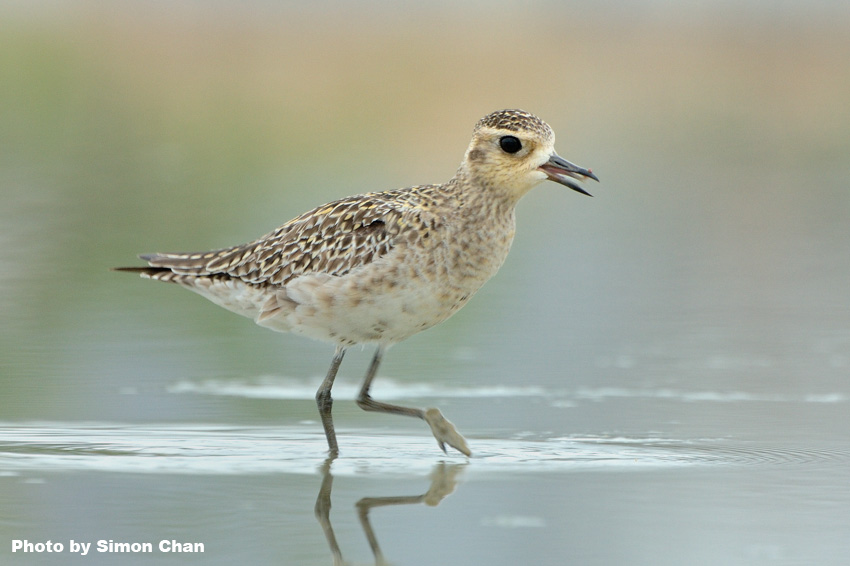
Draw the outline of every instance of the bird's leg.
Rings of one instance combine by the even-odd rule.
[[[470,456],[470,451],[463,436],[458,433],[454,425],[444,417],[438,408],[419,409],[407,407],[376,401],[371,398],[369,390],[381,361],[385,347],[381,345],[377,350],[370,365],[356,402],[360,408],[367,411],[383,412],[419,418],[426,421],[429,425],[441,449],[446,452],[445,444],[449,445],[465,455]]]
[[[339,453],[332,416],[332,410],[333,400],[331,396],[331,390],[338,370],[345,353],[345,349],[341,346],[337,346],[331,365],[325,378],[316,393],[316,400],[320,416],[327,440],[329,448],[329,454],[330,458],[335,458]]]

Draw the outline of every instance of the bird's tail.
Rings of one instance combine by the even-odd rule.
[[[120,267],[112,268],[113,271],[137,273],[144,278],[168,282],[179,282],[185,278],[212,275],[208,268],[211,260],[227,249],[201,253],[157,253],[140,255],[139,257],[148,262],[149,266]]]
[[[181,277],[170,269],[162,267],[142,267],[136,266],[134,267],[115,267],[110,270],[115,271],[137,273],[144,278],[168,282],[176,282],[176,277]]]

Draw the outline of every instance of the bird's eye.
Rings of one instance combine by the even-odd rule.
[[[522,144],[520,140],[516,137],[512,136],[504,136],[500,138],[499,143],[501,149],[507,153],[512,154],[516,153],[522,149]]]

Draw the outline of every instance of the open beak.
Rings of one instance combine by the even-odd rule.
[[[580,180],[584,178],[589,178],[598,182],[598,178],[593,173],[590,169],[585,169],[570,162],[553,153],[548,161],[538,168],[547,174],[548,179],[559,183],[588,196],[593,196],[580,186],[569,178]]]

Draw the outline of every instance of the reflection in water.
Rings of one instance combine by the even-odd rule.
[[[409,496],[363,497],[356,504],[358,517],[375,558],[376,565],[382,566],[387,564],[382,553],[376,536],[369,520],[369,513],[373,508],[394,505],[409,505],[423,503],[429,506],[436,506],[447,496],[453,492],[457,484],[457,477],[467,464],[449,464],[441,462],[433,467],[430,475],[431,485],[424,494]],[[325,534],[332,553],[334,566],[341,566],[345,563],[330,520],[331,494],[333,483],[331,468],[334,457],[329,457],[321,467],[322,481],[315,507],[315,514]]]

